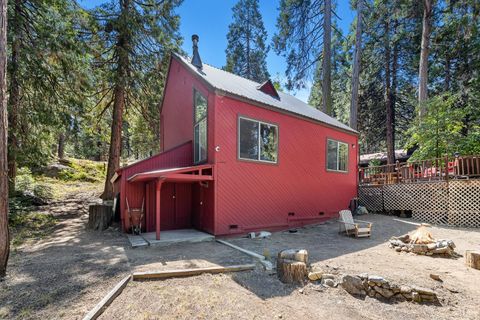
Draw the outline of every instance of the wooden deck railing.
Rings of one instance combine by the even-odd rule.
[[[480,178],[480,155],[456,157],[446,157],[427,160],[406,162],[401,163],[397,161],[397,163],[392,165],[372,166],[363,168],[359,167],[359,183],[362,185],[378,185],[427,181],[441,181],[451,179],[459,179]]]

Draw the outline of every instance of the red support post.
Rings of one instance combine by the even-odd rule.
[[[160,179],[159,178],[156,182],[156,240],[160,240],[160,198],[161,200],[160,194],[161,188],[163,181]]]

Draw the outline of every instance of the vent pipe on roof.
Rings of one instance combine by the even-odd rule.
[[[192,58],[191,63],[199,69],[202,69],[203,67],[202,63],[198,50],[198,46],[199,36],[195,34],[193,36],[192,34],[193,50],[193,54]]]

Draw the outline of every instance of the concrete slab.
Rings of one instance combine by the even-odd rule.
[[[150,245],[148,243],[142,236],[138,235],[132,235],[128,234],[127,236],[130,243],[132,247],[141,247]]]
[[[155,232],[141,234],[146,242],[150,245],[167,245],[185,242],[197,242],[210,241],[214,240],[214,236],[210,234],[193,229],[178,229],[180,230],[175,230],[161,231],[160,236],[160,240],[156,240],[156,236]]]

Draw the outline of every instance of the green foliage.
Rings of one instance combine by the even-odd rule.
[[[273,38],[273,47],[275,52],[285,57],[287,61],[286,75],[288,80],[286,86],[290,90],[294,88],[304,88],[308,84],[309,80],[314,72],[318,61],[321,61],[322,43],[323,30],[322,26],[323,16],[323,5],[318,1],[286,0],[281,0],[279,8],[279,15],[277,19],[277,31]]]
[[[413,154],[411,159],[426,159],[442,157],[446,154],[450,156],[456,152],[465,155],[476,154],[480,154],[480,128],[478,124],[473,125],[466,133],[465,128],[465,117],[467,116],[468,108],[462,108],[459,95],[447,93],[431,98],[427,104],[427,114],[410,129],[411,139],[408,146],[419,146]]]
[[[26,167],[22,167],[17,170],[16,182],[15,185],[16,190],[15,191],[19,193],[33,192],[35,184],[35,182],[34,178],[30,169]]]
[[[257,82],[264,82],[269,78],[269,74],[267,70],[266,57],[269,50],[265,43],[267,39],[267,33],[264,27],[262,17],[259,11],[258,0],[239,0],[233,8],[233,21],[229,26],[229,31],[227,35],[228,46],[226,50],[227,62],[225,70]]]
[[[373,159],[369,161],[368,166],[371,167],[379,166],[381,165],[381,161],[378,159]]]
[[[66,163],[73,170],[64,170],[59,173],[59,179],[66,181],[72,181],[95,182],[101,182],[105,180],[105,170],[106,164],[103,162],[98,162],[86,160],[70,159]]]
[[[14,246],[18,246],[30,239],[40,239],[50,234],[56,225],[57,221],[53,215],[35,212],[15,211],[9,214],[9,227],[13,230],[13,238],[10,243]]]
[[[349,62],[350,58],[348,50],[350,43],[347,38],[345,39],[339,27],[334,25],[334,30],[332,40],[332,72],[331,76],[332,86],[332,116],[344,123],[348,124],[349,120],[351,89],[351,66]],[[318,61],[309,98],[309,104],[321,110],[322,102],[322,61]]]

